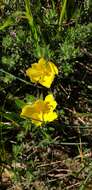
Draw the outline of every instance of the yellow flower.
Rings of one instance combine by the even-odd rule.
[[[33,66],[31,67],[26,70],[26,74],[30,79],[33,83],[37,83],[37,82],[44,86],[48,88],[50,88],[51,85],[54,79],[55,75],[59,74],[58,73],[58,70],[54,63],[50,61],[47,62],[44,58],[42,58],[37,62],[39,63],[35,63],[31,65]]]
[[[38,99],[38,100],[31,104],[25,105],[22,110],[21,115],[21,116],[29,118],[32,120],[32,124],[33,123],[37,126],[41,126],[43,122],[46,123],[46,122],[50,122],[56,119],[58,116],[56,112],[54,112],[55,107],[56,109],[57,103],[54,99],[53,95],[51,94],[47,95],[45,98],[45,100]]]

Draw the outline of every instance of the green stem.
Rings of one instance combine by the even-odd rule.
[[[14,75],[9,73],[10,72],[7,72],[2,69],[0,69],[1,72],[11,76],[15,79],[16,79],[28,85],[35,86],[29,82],[28,82],[25,80],[18,77]]]
[[[39,46],[38,43],[39,40],[36,27],[35,27],[33,18],[32,13],[30,6],[30,1],[29,0],[25,0],[25,8],[26,12],[25,13],[26,17],[28,20],[30,27],[31,28],[33,37],[35,42],[36,47]]]
[[[64,0],[64,2],[60,13],[59,24],[59,31],[60,31],[63,20],[65,15],[66,11],[67,0]]]

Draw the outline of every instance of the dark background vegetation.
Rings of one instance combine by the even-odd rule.
[[[1,41],[0,86],[0,158],[0,168],[1,172],[0,177],[1,178],[0,187],[3,190],[28,190],[32,189],[39,190],[55,190],[53,189],[62,190],[75,189],[82,190],[84,189],[89,190],[92,188],[92,119],[92,2],[87,0],[77,1],[71,0],[67,1],[64,14],[61,21],[59,20],[63,7],[65,1],[46,1],[29,1],[13,0],[2,1],[0,3],[1,23],[0,25]],[[25,120],[20,117],[21,109],[23,105],[23,102],[29,102],[43,94],[44,98],[49,92],[52,92],[58,104],[57,108],[58,114],[58,119],[55,121],[46,125],[41,128],[37,128],[31,124],[29,120]],[[29,67],[41,57],[42,56],[53,61],[57,66],[59,70],[59,74],[54,80],[50,90],[48,90],[40,85],[31,83],[25,74],[26,69]],[[31,9],[34,22],[32,26],[27,18],[26,20],[24,13],[25,11],[25,5],[28,1]],[[37,37],[34,35],[37,31]]]

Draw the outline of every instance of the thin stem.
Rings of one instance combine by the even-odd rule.
[[[60,14],[59,23],[59,31],[60,31],[64,17],[66,12],[66,8],[67,0],[64,0],[63,6],[62,6]]]

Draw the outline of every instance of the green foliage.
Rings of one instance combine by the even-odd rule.
[[[76,58],[80,51],[79,48],[75,48],[75,44],[73,43],[71,43],[66,40],[62,45],[60,45],[61,56],[61,60],[67,61],[72,59]]]
[[[13,145],[13,152],[15,159],[16,160],[19,154],[20,156],[22,153],[22,145]]]
[[[13,44],[13,40],[11,36],[9,35],[5,36],[7,37],[3,37],[2,46],[4,46],[6,48],[11,47]]]
[[[16,99],[15,102],[18,108],[22,108],[25,104],[26,103],[22,100]]]
[[[15,78],[15,77],[10,74],[6,74],[2,76],[1,75],[1,79],[4,83],[8,84],[12,82]]]
[[[91,167],[87,170],[87,168],[91,163],[90,158],[85,156],[90,150],[90,143],[91,131],[89,126],[92,121],[92,107],[92,86],[91,82],[92,64],[92,43],[92,24],[91,20],[92,6],[91,0],[85,0],[83,5],[80,1],[75,5],[75,0],[50,1],[10,0],[4,0],[0,2],[1,20],[0,28],[1,32],[2,49],[1,53],[0,82],[0,135],[1,139],[0,146],[0,159],[2,167],[9,166],[14,173],[12,181],[13,184],[21,183],[23,189],[31,190],[31,188],[38,189],[46,189],[56,189],[69,189],[72,184],[79,184],[78,189],[84,189],[87,183],[92,176]],[[25,104],[34,102],[37,98],[42,97],[44,98],[48,93],[53,93],[58,104],[57,106],[58,118],[56,121],[41,127],[37,127],[32,124],[31,120],[20,117],[21,110]],[[59,70],[59,74],[55,79],[50,89],[41,86],[30,82],[26,75],[26,69],[39,60],[38,59],[42,57],[55,63]],[[84,167],[78,160],[84,160]],[[42,184],[35,184],[42,180]],[[76,170],[78,167],[78,173]],[[82,151],[84,152],[82,156]],[[69,188],[67,186],[68,183]]]
[[[47,25],[45,26],[50,26],[51,24],[51,26],[59,24],[58,23],[58,16],[55,5],[54,1],[52,1],[52,6],[48,9],[44,9],[43,14],[43,22]]]

